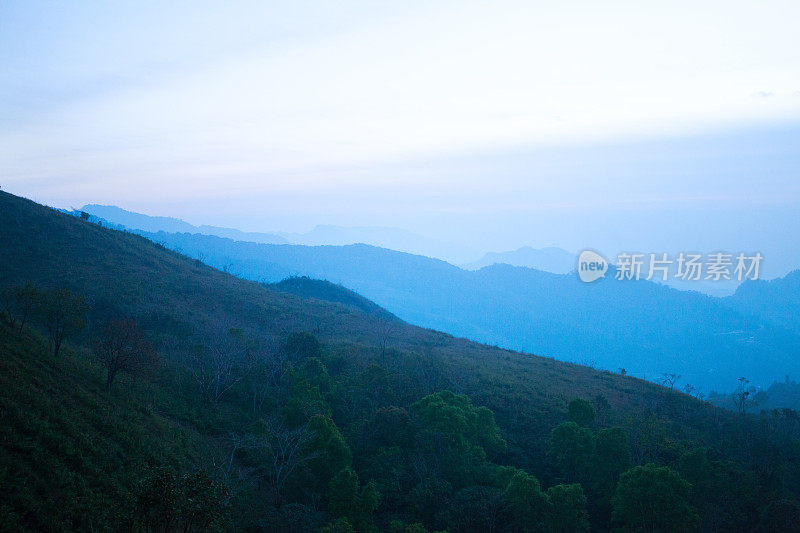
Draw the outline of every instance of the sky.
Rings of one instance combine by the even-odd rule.
[[[255,231],[306,231],[318,224],[392,226],[463,245],[465,255],[528,245],[656,252],[696,249],[762,250],[774,258],[774,275],[800,266],[800,57],[800,3],[795,1],[613,2],[572,1],[424,2],[50,2],[6,0],[0,3],[0,187],[56,207],[79,207],[87,203],[112,204],[140,212]]]

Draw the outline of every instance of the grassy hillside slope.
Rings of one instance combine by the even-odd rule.
[[[169,414],[159,413],[155,406],[169,404],[160,390],[131,383],[110,393],[104,390],[101,370],[91,361],[73,355],[54,360],[47,352],[46,342],[34,333],[19,334],[0,324],[0,444],[0,487],[3,503],[0,507],[0,529],[11,531],[86,531],[94,529],[116,529],[129,523],[135,504],[136,481],[144,478],[151,466],[170,466],[179,470],[189,468],[207,452],[206,438],[176,420],[174,411]]]

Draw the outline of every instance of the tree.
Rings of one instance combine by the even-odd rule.
[[[193,532],[208,531],[222,526],[228,510],[228,488],[212,480],[202,471],[178,476],[170,470],[162,469],[149,476],[143,483],[138,492],[136,503],[136,518],[139,526],[145,531],[169,532],[174,531]]]
[[[44,292],[42,296],[42,317],[48,333],[49,343],[54,357],[58,357],[63,342],[66,338],[81,332],[86,327],[85,316],[88,309],[81,295],[74,294],[66,288],[56,288]]]
[[[391,338],[394,336],[398,329],[398,321],[393,317],[379,317],[374,321],[373,325],[377,339],[381,352],[381,358],[385,357],[388,344]]]
[[[199,387],[204,406],[210,402],[218,402],[246,375],[245,371],[250,363],[248,356],[249,352],[247,342],[240,328],[228,328],[227,332],[214,336],[208,346],[196,346],[192,364],[194,377]]]
[[[0,319],[13,329],[17,329],[21,334],[27,321],[33,314],[37,304],[40,300],[40,290],[29,282],[26,282],[24,286],[6,285],[0,292]]]
[[[568,410],[568,416],[570,421],[574,422],[580,426],[589,426],[593,423],[596,416],[596,409],[590,402],[579,398],[575,398],[569,403]]]
[[[331,387],[331,380],[327,368],[318,357],[312,357],[307,359],[300,364],[293,377],[297,381],[303,381],[325,393],[329,392]]]
[[[366,433],[367,437],[366,446],[372,448],[397,446],[407,449],[412,445],[414,434],[414,429],[410,415],[404,408],[393,406],[378,408],[368,424]]]
[[[505,489],[505,498],[510,508],[512,520],[518,531],[541,531],[548,509],[548,501],[546,495],[542,492],[540,484],[537,478],[520,470],[512,476]]]
[[[145,339],[134,319],[112,319],[102,331],[101,336],[92,340],[92,350],[107,370],[106,389],[110,389],[117,375],[121,372],[131,374],[139,374],[149,371],[157,366],[159,359],[154,349]]]
[[[763,496],[757,495],[757,484],[753,478],[741,471],[732,464],[714,459],[715,452],[703,447],[696,447],[683,454],[677,463],[677,467],[681,476],[691,485],[690,501],[696,506],[698,513],[702,518],[701,529],[705,531],[720,531],[731,528],[732,524],[745,523],[752,520],[756,506],[763,501]],[[780,529],[770,529],[767,531],[777,531]]]
[[[657,467],[651,463],[644,466],[637,466],[621,474],[614,500],[613,519],[624,531],[647,531],[651,532],[692,531],[698,527],[699,516],[689,504],[690,484],[681,478],[679,474],[668,467]]]
[[[322,393],[318,387],[301,378],[297,378],[298,374],[293,372],[293,377],[289,396],[285,404],[281,410],[285,422],[290,426],[294,427],[303,423],[316,415],[331,416],[331,409]]]
[[[550,435],[548,455],[557,471],[561,473],[565,480],[572,482],[576,482],[584,479],[588,471],[594,451],[595,441],[593,433],[587,428],[581,427],[574,422],[564,422],[555,427]]]
[[[800,506],[796,501],[783,499],[774,501],[770,503],[763,509],[757,531],[766,533],[793,532],[800,531]]]
[[[597,394],[594,398],[592,402],[595,408],[597,413],[596,420],[600,425],[604,425],[607,421],[608,416],[611,410],[611,406],[606,397],[602,394]]]
[[[331,479],[331,478],[343,469],[349,467],[352,461],[352,453],[349,446],[336,425],[330,417],[320,414],[311,417],[308,424],[311,435],[307,442],[307,449],[315,455],[310,461],[308,467],[322,484],[323,491]]]
[[[282,503],[282,493],[287,481],[298,467],[318,456],[320,452],[309,447],[309,443],[314,435],[306,425],[291,429],[286,428],[280,421],[273,421],[270,425],[261,420],[256,423],[254,438],[254,447],[265,452],[266,456],[266,464],[264,470],[264,474],[275,491],[275,507],[280,507]]]
[[[389,374],[385,368],[375,364],[371,364],[362,372],[357,376],[355,386],[352,392],[355,402],[359,409],[370,412],[378,408],[392,403],[393,396],[390,383]]]
[[[475,407],[466,395],[457,395],[450,391],[445,390],[427,396],[412,404],[411,409],[420,421],[423,428],[429,431],[447,436],[456,440],[464,440],[470,444],[479,446],[488,453],[497,453],[505,449],[506,443],[501,436],[492,411],[485,407]]]
[[[349,522],[358,512],[358,488],[359,482],[357,474],[350,468],[346,467],[336,474],[331,480],[329,486],[329,501],[328,508],[333,516],[348,518]]]
[[[406,524],[399,520],[392,520],[389,525],[388,533],[429,533],[427,529],[420,523]]]
[[[588,514],[586,510],[587,501],[580,483],[570,485],[557,485],[547,489],[546,496],[549,502],[548,514],[546,522],[548,531],[556,531],[566,533],[577,533],[588,532],[590,526]]]
[[[489,532],[501,530],[503,525],[509,523],[508,511],[503,492],[495,486],[473,485],[464,488],[455,493],[450,500],[450,505],[442,517],[445,518],[448,527],[451,531],[472,532]]]
[[[621,427],[612,427],[599,430],[595,438],[595,447],[590,474],[591,485],[589,486],[593,499],[594,504],[604,506],[609,513],[610,502],[620,475],[631,467],[632,459],[627,433]]]
[[[735,406],[739,414],[742,415],[747,412],[748,407],[755,405],[755,400],[754,400],[756,391],[755,387],[751,386],[749,380],[743,376],[738,379],[739,384],[737,388],[733,393],[732,398]]]
[[[359,531],[364,531],[369,524],[373,513],[377,508],[380,502],[380,495],[373,483],[369,483],[360,488],[358,476],[351,468],[347,467],[340,471],[331,479],[329,487],[329,510],[334,517],[344,518]]]
[[[3,286],[0,290],[0,321],[14,330],[16,327],[16,286],[9,283]]]
[[[292,375],[293,366],[288,361],[288,356],[281,350],[263,349],[254,355],[245,376],[247,389],[252,395],[252,403],[253,415],[262,410],[265,400],[270,399],[277,404],[284,403],[288,381],[286,377]]]
[[[673,389],[676,382],[681,378],[681,374],[667,373],[662,374],[661,384],[666,387],[668,386],[671,389]]]
[[[356,531],[350,523],[347,518],[341,517],[327,524],[319,529],[319,533],[355,533]]]
[[[320,358],[322,355],[322,347],[317,338],[313,334],[305,332],[294,332],[289,335],[280,350],[292,361],[298,362],[310,357],[316,357]]]
[[[411,489],[408,500],[414,519],[418,519],[425,523],[432,523],[439,520],[442,508],[442,503],[447,501],[452,496],[452,485],[446,480],[432,474],[427,474],[416,486]],[[417,462],[411,468],[425,467],[423,463]]]
[[[273,376],[271,363],[269,354],[258,354],[254,359],[249,371],[246,375],[246,384],[248,391],[252,397],[252,414],[255,415],[263,409],[263,405],[269,394],[273,386],[272,376]]]

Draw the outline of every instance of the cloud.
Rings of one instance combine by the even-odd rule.
[[[322,190],[333,185],[353,191],[397,179],[390,170],[370,174],[359,169],[453,153],[496,150],[507,147],[678,135],[740,123],[800,119],[800,105],[792,95],[800,82],[793,53],[800,45],[791,16],[778,18],[749,7],[732,8],[733,23],[698,24],[672,5],[627,10],[624,17],[591,5],[577,12],[553,4],[547,10],[519,0],[515,9],[487,8],[479,1],[352,18],[350,9],[333,8],[310,19],[306,9],[250,13],[249,5],[226,15],[193,9],[108,11],[100,23],[82,11],[67,18],[54,15],[43,25],[38,10],[14,19],[15,34],[0,32],[0,62],[14,74],[0,80],[0,162],[5,181],[60,203],[102,189],[122,195],[203,195],[211,198],[237,191]],[[695,14],[703,20],[717,21],[717,10],[703,6]],[[756,30],[744,34],[736,21],[748,21]],[[754,93],[753,80],[774,92]],[[429,170],[425,177],[440,180],[442,176]],[[420,177],[405,187],[422,187]],[[318,169],[337,168],[330,176]]]
[[[755,98],[770,98],[775,96],[775,93],[766,91],[758,91],[751,94]]]

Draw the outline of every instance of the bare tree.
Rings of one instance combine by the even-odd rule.
[[[732,398],[738,412],[741,415],[745,414],[748,408],[754,405],[754,399],[756,391],[756,388],[750,385],[750,381],[744,377],[740,377],[738,381],[739,385],[732,395]]]
[[[16,297],[15,299],[16,286],[9,283],[0,288],[0,321],[13,329],[16,329]]]
[[[227,499],[223,502],[227,505],[253,481],[254,469],[243,467],[235,460],[238,451],[253,447],[254,438],[251,434],[242,435],[231,432],[228,436],[208,445],[199,463],[196,463],[196,469],[208,471],[215,481],[222,484],[228,488]]]
[[[29,282],[22,286],[7,284],[0,292],[0,319],[10,327],[18,330],[21,334],[27,321],[33,314],[37,303],[40,299],[40,290]]]
[[[246,385],[252,397],[252,412],[254,415],[263,409],[263,404],[271,389],[270,370],[268,359],[262,356],[256,358],[247,375]]]
[[[673,389],[675,384],[682,376],[678,374],[666,373],[662,374],[661,384],[666,387],[667,385],[671,389]]]
[[[292,430],[287,428],[278,420],[268,424],[261,435],[255,437],[254,445],[265,452],[267,459],[267,464],[264,474],[275,491],[275,505],[280,508],[282,501],[282,491],[288,479],[296,469],[306,462],[319,456],[319,451],[310,450],[308,446],[313,435],[306,424]]]
[[[83,330],[86,324],[84,317],[88,308],[84,302],[82,296],[74,294],[66,288],[57,288],[45,292],[42,299],[42,316],[48,332],[49,342],[54,357],[58,356],[63,342],[66,337],[76,334]]]
[[[120,372],[132,374],[143,374],[153,369],[157,366],[159,359],[154,349],[145,339],[141,331],[133,319],[111,319],[99,337],[92,340],[92,350],[107,370],[106,389],[110,389],[116,377]]]
[[[264,350],[254,356],[247,372],[246,381],[247,387],[252,397],[252,408],[254,415],[262,410],[265,399],[271,394],[282,395],[285,376],[289,368],[286,354],[279,350]]]
[[[249,365],[248,357],[249,353],[244,336],[240,329],[230,327],[227,332],[214,337],[208,346],[197,346],[192,358],[193,375],[199,387],[204,404],[220,401],[229,390],[242,380]]]
[[[381,358],[385,356],[388,344],[398,330],[398,323],[395,319],[387,317],[379,317],[374,324],[374,329],[381,352]]]

